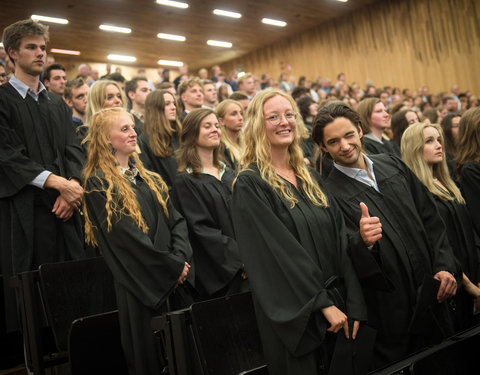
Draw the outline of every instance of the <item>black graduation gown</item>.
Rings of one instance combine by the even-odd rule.
[[[372,161],[375,175],[380,192],[371,187],[348,176],[334,167],[326,182],[327,187],[338,203],[344,215],[352,249],[349,254],[362,284],[368,310],[369,324],[378,329],[374,355],[374,366],[379,367],[396,360],[418,349],[428,341],[437,339],[435,327],[431,328],[424,318],[424,332],[409,332],[409,328],[417,301],[418,291],[425,277],[431,277],[441,270],[457,273],[456,263],[445,233],[445,227],[440,217],[432,196],[426,188],[401,160],[391,155],[382,154],[368,156]],[[382,237],[369,252],[359,234],[359,223],[361,216],[360,201],[367,205],[371,217],[378,217],[382,225]],[[440,318],[448,317],[445,302],[438,309]],[[446,335],[453,333],[449,330]]]
[[[84,258],[88,255],[85,249],[79,212],[74,212],[72,218],[66,222],[56,218],[52,211],[53,205],[59,193],[53,189],[41,189],[28,184],[45,169],[65,178],[76,178],[81,182],[81,172],[84,160],[83,154],[75,136],[69,108],[60,97],[50,93],[46,96],[40,93],[38,103],[28,95],[24,100],[11,84],[0,85],[0,204],[1,272],[6,280],[14,274],[35,269],[42,263]],[[12,289],[8,287],[8,282],[4,282],[7,329],[16,329],[16,316],[15,297]]]
[[[200,295],[200,299],[219,297],[228,293],[239,292],[241,281],[240,273],[243,266],[241,261],[230,214],[231,194],[235,173],[228,167],[220,180],[209,174],[196,175],[188,173],[181,173],[176,176],[174,188],[174,201],[176,206],[186,219],[188,224],[191,245],[193,249],[195,268],[195,286]]]
[[[462,194],[466,202],[467,207],[470,213],[476,232],[480,234],[480,163],[470,162],[465,165],[461,168],[460,185]]]
[[[382,140],[383,144],[378,141],[373,140],[367,137],[363,137],[363,145],[365,150],[368,155],[372,155],[384,153],[387,154],[392,154],[396,156],[401,157],[400,149],[397,144],[392,141],[385,139]]]
[[[296,193],[298,202],[293,208],[272,189],[260,176],[256,165],[240,173],[233,189],[232,216],[240,252],[248,275],[264,351],[270,374],[312,375],[320,372],[322,357],[325,353],[322,347],[329,324],[320,310],[333,304],[325,288],[325,281],[334,275],[344,277],[347,294],[347,314],[350,319],[364,320],[366,316],[361,288],[346,251],[347,243],[342,216],[335,203],[330,199],[328,208],[315,206],[301,193]]]
[[[185,221],[168,200],[169,218],[166,217],[154,194],[138,175],[136,184],[132,184],[142,215],[148,226],[148,232],[144,233],[129,216],[114,217],[111,231],[107,233],[106,216],[106,197],[102,185],[104,181],[92,176],[87,180],[86,190],[85,199],[89,217],[95,227],[94,232],[100,250],[114,277],[119,314],[122,344],[130,374],[142,375],[151,374],[159,375],[161,371],[159,360],[150,323],[152,317],[159,315],[167,310],[166,303],[184,267],[184,261],[190,262],[192,254]],[[182,285],[173,293],[181,293]]]
[[[312,123],[305,123],[305,125],[308,131],[309,137],[305,139],[302,139],[302,143],[301,145],[304,156],[306,158],[310,161],[310,165],[313,167],[315,164],[315,156],[317,148],[316,142],[312,139],[311,135],[312,131]]]
[[[155,155],[151,149],[147,133],[143,132],[138,138],[138,145],[141,151],[139,156],[145,167],[146,168],[159,174],[170,189],[171,190],[174,184],[177,171],[177,163],[174,153],[170,156],[162,158]],[[177,138],[173,136],[171,144],[173,151],[177,150],[179,147],[179,143]]]
[[[224,153],[223,157],[224,157],[223,161],[224,161],[227,167],[235,171],[237,170],[238,162],[234,160],[229,150],[224,145]]]
[[[455,201],[446,201],[435,195],[434,194],[435,201],[445,225],[449,242],[451,245],[455,255],[461,266],[462,270],[475,285],[480,281],[480,267],[479,250],[476,236],[470,216],[466,206]],[[473,316],[473,299],[462,287],[457,290],[456,296],[451,301],[451,310],[457,332],[470,328],[478,322],[477,318]]]

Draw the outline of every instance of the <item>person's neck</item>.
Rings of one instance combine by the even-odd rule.
[[[186,103],[185,104],[185,110],[189,112],[190,112],[196,109],[201,108],[201,106],[199,107],[194,107]]]
[[[204,106],[205,106],[213,110],[215,109],[215,103],[205,102],[204,101]]]
[[[78,112],[77,110],[73,110],[73,116],[80,119],[83,122],[85,122],[85,113],[82,113],[84,114]]]
[[[34,91],[36,93],[38,93],[39,87],[39,75],[34,76],[23,71],[18,67],[16,67],[15,76],[15,77],[21,81]]]
[[[213,155],[213,151],[214,150],[196,146],[196,148],[198,156],[199,156],[202,166],[205,170],[208,170],[214,168],[218,169],[214,164]]]
[[[115,155],[116,158],[119,166],[123,168],[129,168],[129,155],[117,155],[119,154]]]
[[[227,136],[231,142],[238,146],[239,145],[238,140],[239,136],[239,132],[232,131],[232,130],[225,127],[226,128],[224,128],[227,135]]]
[[[377,138],[382,141],[383,135],[383,129],[371,126],[371,133]]]
[[[272,164],[274,168],[277,172],[280,171],[280,172],[290,170],[291,168],[288,162],[288,148],[272,148],[271,151],[271,156]]]
[[[145,114],[145,106],[141,106],[135,103],[132,103],[132,110],[143,115]]]

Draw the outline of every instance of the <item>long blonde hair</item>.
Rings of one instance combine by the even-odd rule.
[[[117,121],[120,115],[125,114],[132,117],[124,108],[108,108],[100,111],[93,115],[87,139],[90,143],[86,165],[83,171],[85,194],[101,191],[106,194],[107,201],[105,207],[107,214],[107,231],[110,232],[112,228],[112,217],[119,219],[122,215],[130,216],[137,225],[144,233],[148,232],[148,227],[141,213],[137,199],[130,183],[122,174],[117,165],[117,161],[110,148],[109,137],[112,125]],[[167,203],[168,199],[168,188],[160,176],[145,169],[137,154],[133,152],[130,156],[143,179],[154,193],[166,216],[168,217]],[[84,200],[83,207],[85,222],[85,230],[86,242],[95,245],[97,244],[92,226]],[[87,191],[86,186],[86,181],[90,178],[97,178],[102,185],[102,189]]]
[[[292,107],[293,111],[297,113],[296,123],[297,127],[294,140],[288,147],[288,162],[301,182],[308,198],[314,205],[328,207],[327,197],[312,178],[306,165],[305,165],[303,153],[300,146],[300,142],[306,130],[306,128],[301,118],[298,114],[298,109],[296,104],[290,96],[279,90],[265,90],[256,95],[250,104],[247,111],[245,128],[244,132],[245,146],[239,164],[239,172],[248,168],[250,164],[256,163],[259,169],[261,177],[278,192],[278,194],[290,202],[292,209],[298,201],[290,187],[276,172],[272,164],[271,157],[271,145],[266,136],[265,119],[263,109],[266,102],[270,99],[276,96],[280,96],[288,100]]]
[[[155,90],[147,95],[145,102],[145,113],[144,130],[148,137],[150,146],[154,155],[163,158],[173,155],[174,151],[171,144],[172,139],[175,135],[179,137],[181,130],[181,125],[176,115],[175,121],[169,121],[165,114],[165,102],[164,95],[167,94],[173,98],[176,108],[177,106],[177,102],[175,96],[170,92],[166,90]]]
[[[401,139],[401,149],[402,159],[428,189],[433,194],[446,201],[450,201],[455,200],[461,204],[465,203],[460,191],[450,176],[446,162],[445,145],[443,131],[440,125],[436,124],[417,123],[409,126],[405,131]],[[423,151],[425,143],[424,130],[429,127],[435,128],[438,132],[440,136],[440,140],[444,157],[440,163],[433,165],[433,175],[423,155]],[[433,182],[435,177],[448,191],[446,191]]]
[[[476,107],[468,110],[462,115],[459,125],[459,131],[457,139],[457,153],[455,158],[458,176],[460,177],[460,171],[463,166],[469,162],[473,162],[480,163],[480,107]]]
[[[238,134],[238,144],[233,141],[230,137],[224,125],[220,122],[222,130],[222,135],[221,139],[225,147],[229,152],[234,162],[238,162],[240,158],[244,142],[242,130]],[[230,99],[225,99],[216,106],[215,111],[219,120],[224,118],[226,115],[227,109],[230,104],[237,105],[243,117],[243,107],[240,102]]]
[[[85,124],[90,125],[93,115],[99,111],[104,108],[106,97],[106,90],[107,86],[112,85],[116,87],[119,91],[121,95],[122,99],[122,107],[126,109],[126,99],[123,91],[120,86],[116,81],[110,80],[101,80],[94,82],[88,91],[87,100],[86,112],[85,117]]]

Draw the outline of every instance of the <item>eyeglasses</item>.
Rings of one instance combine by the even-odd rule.
[[[266,116],[266,120],[270,122],[271,124],[275,126],[280,124],[281,122],[282,116],[284,116],[287,121],[287,122],[292,123],[296,121],[297,115],[297,114],[292,112],[288,112],[283,115],[279,114],[274,114],[267,117]]]

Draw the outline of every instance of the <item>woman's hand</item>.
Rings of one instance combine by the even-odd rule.
[[[186,262],[185,263],[184,268],[182,271],[181,275],[180,275],[178,280],[175,286],[176,289],[179,285],[180,285],[184,283],[187,277],[189,270],[191,266]]]
[[[335,305],[331,305],[321,310],[323,314],[327,320],[330,324],[330,326],[327,331],[336,333],[343,328],[345,332],[347,338],[349,338],[349,333],[347,316],[339,309]]]

